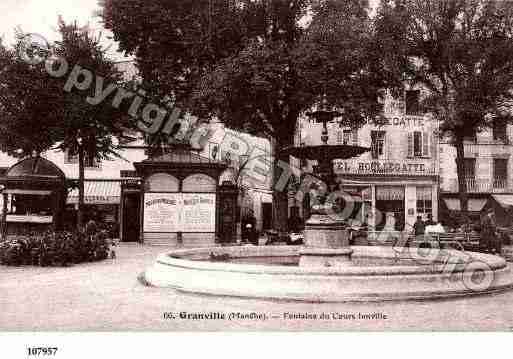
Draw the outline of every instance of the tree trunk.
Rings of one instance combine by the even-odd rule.
[[[455,141],[456,153],[457,176],[458,180],[458,186],[461,212],[463,216],[468,217],[468,203],[467,184],[465,175],[464,148],[463,137],[457,136]]]
[[[280,154],[281,150],[287,146],[275,140],[274,147],[274,157],[275,159],[273,175],[273,228],[274,229],[280,232],[287,232],[288,210],[288,186],[280,185],[279,181],[287,177],[281,177],[287,175],[282,168],[290,163],[289,156]]]
[[[84,154],[83,146],[79,146],[78,154],[79,164],[79,170],[78,197],[78,201],[77,222],[78,230],[82,230],[84,225],[83,220],[84,198],[84,169],[85,165]]]

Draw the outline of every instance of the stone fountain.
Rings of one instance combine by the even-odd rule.
[[[333,160],[352,158],[370,150],[364,147],[349,145],[328,145],[328,133],[327,124],[344,114],[329,108],[324,96],[320,109],[307,114],[318,123],[322,123],[323,127],[321,138],[322,145],[292,147],[285,149],[286,154],[301,159],[315,160],[318,164],[312,174],[324,183],[326,191],[317,198],[317,203],[311,207],[311,216],[305,223],[304,241],[305,245],[299,252],[300,258],[299,265],[307,267],[329,267],[350,265],[353,251],[349,245],[349,234],[346,222],[334,215],[337,204],[329,200],[330,194],[339,189],[333,169]]]
[[[513,277],[510,267],[503,258],[487,254],[435,248],[427,251],[417,247],[394,248],[389,246],[350,246],[347,225],[336,213],[337,204],[329,194],[335,192],[337,188],[332,163],[333,159],[348,159],[369,150],[363,147],[343,145],[328,145],[327,123],[340,116],[338,112],[329,110],[324,100],[321,109],[310,114],[317,122],[323,123],[322,144],[315,146],[292,147],[285,150],[293,157],[319,161],[313,174],[323,182],[327,189],[312,208],[312,215],[305,224],[305,246],[250,246],[187,248],[177,248],[161,254],[143,275],[144,282],[151,286],[172,288],[181,292],[266,299],[279,299],[315,302],[373,301],[439,298],[492,293],[513,288]]]

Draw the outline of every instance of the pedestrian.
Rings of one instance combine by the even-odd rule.
[[[256,219],[251,211],[244,219],[242,223],[243,223],[243,237],[246,241],[255,245],[258,245],[258,237],[256,229]]]
[[[425,224],[422,220],[422,216],[418,215],[413,227],[415,236],[419,236],[424,235],[425,231]]]
[[[490,253],[495,252],[500,252],[500,244],[496,234],[496,224],[494,212],[493,208],[489,208],[486,213],[481,219],[481,226],[480,247],[481,249]]]
[[[93,214],[88,221],[85,226],[85,233],[89,236],[91,236],[95,234],[98,230],[98,226],[95,220],[95,214]]]

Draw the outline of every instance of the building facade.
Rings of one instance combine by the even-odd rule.
[[[472,217],[477,217],[490,200],[504,208],[508,208],[513,202],[513,172],[511,159],[513,152],[513,129],[511,125],[502,124],[476,133],[469,133],[464,142],[464,150],[465,178],[469,200],[468,207]],[[459,189],[456,168],[456,148],[447,141],[440,141],[440,188],[441,198],[440,207],[441,211],[450,213],[460,211],[460,204],[458,194]]]
[[[366,147],[371,150],[353,159],[334,161],[334,170],[338,180],[342,186],[342,190],[351,194],[355,202],[351,217],[356,226],[366,222],[372,228],[377,230],[388,229],[410,231],[418,215],[425,219],[431,214],[436,221],[438,217],[439,151],[437,132],[438,124],[431,116],[419,112],[419,91],[410,91],[405,93],[405,99],[397,100],[388,95],[384,105],[384,120],[379,123],[369,122],[357,129],[341,127],[336,123],[329,124],[328,132],[329,136],[328,144],[348,144]],[[314,145],[321,143],[322,125],[313,122],[306,118],[302,118],[298,129],[297,144]],[[310,172],[315,164],[312,160],[297,164],[305,171]]]
[[[118,157],[101,161],[85,158],[84,208],[85,220],[92,218],[110,226],[113,230],[113,234],[125,241],[137,241],[143,239],[140,217],[142,180],[133,164],[148,161],[148,149],[143,139],[134,134],[134,140],[119,146]],[[232,215],[225,215],[238,222],[243,215],[253,215],[256,219],[257,230],[270,228],[272,216],[271,178],[264,177],[259,181],[248,180],[246,176],[238,176],[242,164],[239,155],[243,153],[249,156],[256,156],[257,152],[264,155],[248,162],[253,168],[257,162],[264,172],[270,172],[270,141],[261,138],[240,133],[226,128],[221,124],[214,124],[209,127],[211,134],[202,151],[193,153],[180,161],[194,160],[189,167],[203,161],[224,163],[228,168],[220,176],[218,185],[233,185],[237,208]],[[59,150],[45,152],[40,156],[56,165],[62,171],[68,184],[68,190],[63,222],[71,229],[75,227],[78,204],[78,157]],[[20,160],[0,152],[0,165],[5,171]],[[13,195],[9,195],[6,200],[11,204]],[[5,208],[1,202],[0,208]],[[182,186],[186,187],[186,180]],[[70,188],[70,183],[75,183]]]

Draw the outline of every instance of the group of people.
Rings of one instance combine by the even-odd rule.
[[[493,253],[501,253],[502,241],[502,237],[497,228],[497,225],[493,208],[490,208],[481,216],[479,225],[473,224],[468,220],[464,220],[460,226],[450,229],[443,226],[433,221],[432,216],[428,214],[428,219],[424,222],[421,216],[417,216],[416,222],[414,223],[413,230],[415,236],[418,236],[430,233],[454,233],[479,234],[479,246],[482,251]]]
[[[413,230],[415,236],[422,235],[426,234],[426,230],[428,226],[436,226],[437,224],[433,219],[431,213],[430,215],[429,213],[427,221],[423,221],[421,215],[417,216],[416,222],[414,223]]]

